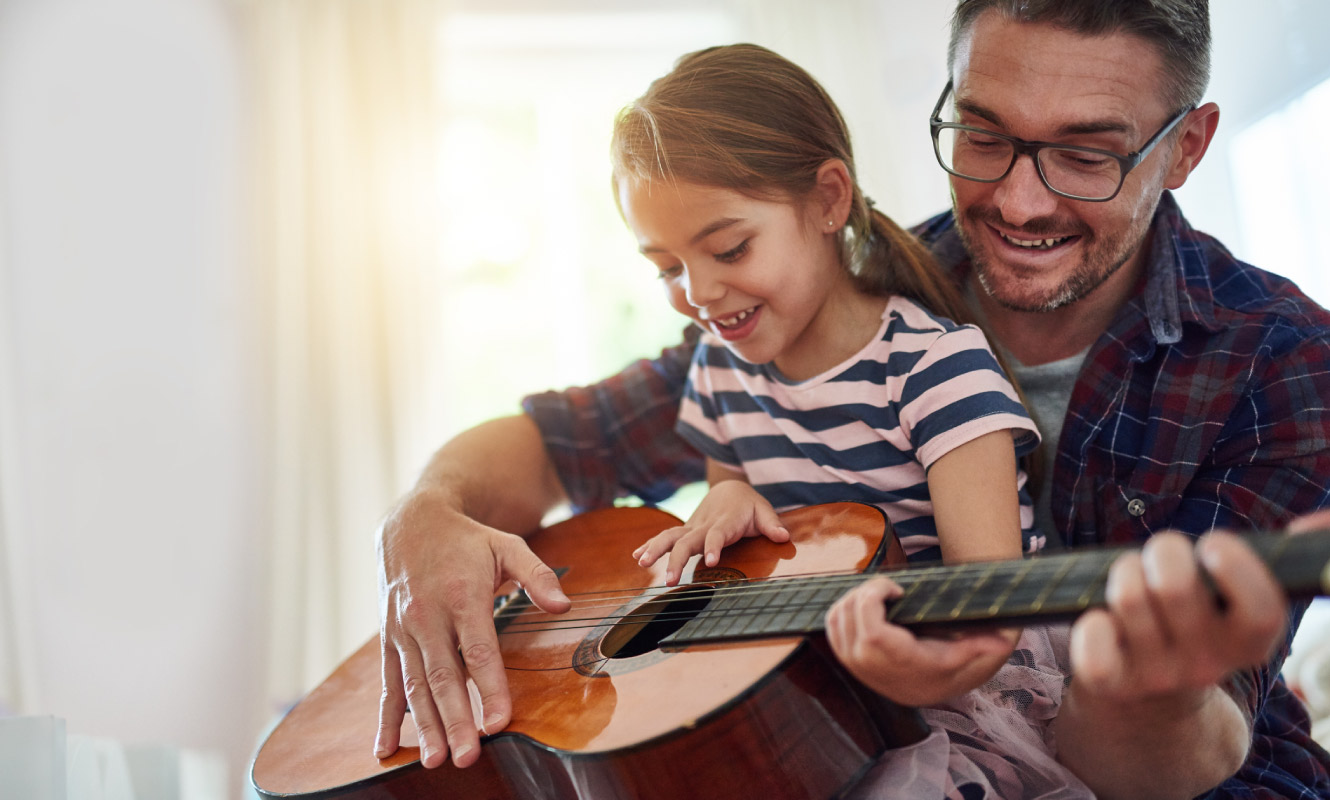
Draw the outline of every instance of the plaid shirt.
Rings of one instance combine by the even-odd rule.
[[[1164,193],[1153,224],[1149,261],[1141,287],[1089,352],[1073,391],[1055,459],[1051,503],[1055,525],[1067,545],[1136,543],[1167,527],[1198,535],[1216,526],[1238,530],[1278,528],[1294,516],[1330,505],[1330,340],[1330,316],[1287,281],[1238,261],[1216,240],[1189,227],[1170,193]],[[548,450],[575,508],[605,506],[630,493],[655,503],[703,475],[703,459],[673,432],[678,406],[696,336],[691,327],[683,343],[593,386],[530,396],[522,405],[542,429]],[[1254,718],[1253,748],[1243,769],[1206,798],[1313,798],[1330,796],[1330,756],[1310,739],[1307,711],[1278,676],[1292,634],[1269,666],[1235,676],[1231,690]],[[914,230],[959,282],[968,277],[969,262],[948,211]]]

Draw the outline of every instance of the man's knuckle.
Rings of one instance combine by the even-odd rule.
[[[497,648],[487,642],[475,642],[460,648],[462,656],[467,665],[473,668],[482,668],[491,664],[499,657]]]
[[[426,682],[432,692],[439,693],[455,688],[463,682],[460,671],[450,665],[442,665],[431,668],[426,675]]]

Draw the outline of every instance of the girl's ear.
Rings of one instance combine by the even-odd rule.
[[[810,206],[810,213],[814,213],[817,229],[824,233],[836,233],[847,223],[853,201],[853,183],[847,167],[841,159],[829,159],[818,168],[816,179]]]

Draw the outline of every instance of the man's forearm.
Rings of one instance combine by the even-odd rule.
[[[1184,696],[1130,703],[1091,697],[1077,691],[1074,678],[1053,724],[1059,760],[1085,782],[1101,800],[1167,798],[1190,799],[1215,786],[1236,772],[1246,758],[1251,736],[1245,714],[1222,688],[1214,686]]]
[[[434,454],[412,492],[440,494],[457,510],[480,523],[502,530],[524,535],[538,528],[545,515],[567,499],[562,485],[547,455],[539,429],[527,415],[520,414],[489,421],[462,432],[446,443]]]

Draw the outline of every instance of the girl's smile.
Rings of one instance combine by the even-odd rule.
[[[803,206],[777,200],[759,200],[732,190],[680,182],[621,180],[617,188],[624,217],[637,238],[640,251],[657,266],[671,306],[724,341],[729,350],[751,364],[773,363],[791,380],[803,380],[826,370],[860,349],[875,332],[884,298],[868,297],[857,291],[840,260],[838,224],[829,225],[814,204]]]

